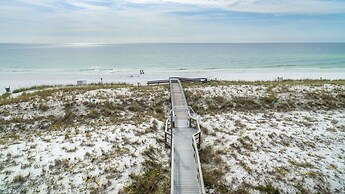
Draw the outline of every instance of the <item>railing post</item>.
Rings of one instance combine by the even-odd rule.
[[[167,148],[168,147],[167,142],[167,133],[165,131],[165,147]]]

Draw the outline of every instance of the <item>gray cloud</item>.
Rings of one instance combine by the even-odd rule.
[[[240,0],[112,0],[14,0],[12,1],[0,1],[0,42],[51,42],[56,43],[67,42],[98,42],[110,43],[143,42],[228,42],[313,41],[331,41],[344,40],[345,21],[341,19],[344,15],[345,3],[339,1],[305,0]],[[236,12],[257,13],[261,14],[240,14]],[[297,13],[297,17],[284,16]],[[327,14],[342,13],[342,15],[329,15]]]
[[[259,13],[294,14],[326,14],[345,13],[345,2],[338,1],[332,0],[127,0],[133,3],[144,4],[178,4],[200,6],[200,7],[217,8],[225,10],[241,12]]]

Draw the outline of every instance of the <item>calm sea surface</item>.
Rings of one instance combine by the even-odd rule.
[[[0,44],[0,72],[35,72],[48,71],[52,72],[97,71],[122,71],[143,69],[147,71],[182,71],[236,69],[330,69],[345,68],[345,43],[317,43],[305,44],[300,43],[274,44],[267,43],[263,44],[114,44],[110,45],[84,44],[48,45],[40,44]]]

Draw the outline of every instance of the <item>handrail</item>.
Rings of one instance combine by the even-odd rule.
[[[200,145],[201,141],[200,136],[201,130],[199,120],[196,116],[192,116],[191,113],[195,114],[194,109],[193,111],[192,107],[188,106],[189,111],[188,112],[188,117],[196,121],[197,132],[193,134],[192,140],[193,142],[192,144],[195,158],[197,164],[198,178],[201,190],[201,193],[206,193],[205,191],[203,177],[200,160],[199,154],[198,152],[199,148],[198,144]],[[198,142],[197,144],[196,138],[194,137],[199,136]]]
[[[165,143],[167,146],[167,135],[171,136],[170,137],[171,140],[172,138],[172,131],[169,131],[168,129],[168,125],[169,119],[166,119],[165,128]],[[170,145],[171,147],[171,144]]]
[[[188,117],[195,120],[197,124],[196,125],[198,131],[196,133],[202,132],[201,131],[199,120],[196,116],[192,115],[191,116],[191,112],[194,114],[196,114],[192,108],[193,107],[188,106],[189,111],[188,112]]]
[[[199,181],[199,186],[201,190],[201,193],[204,194],[206,193],[204,186],[203,176],[202,171],[198,149],[195,138],[194,134],[192,139],[193,141],[193,145],[192,143],[194,154],[195,152],[194,157],[195,158],[197,165],[197,169],[195,169],[199,172],[198,173],[197,177]],[[199,132],[195,134],[201,133]]]
[[[173,194],[174,194],[174,141],[172,137],[170,138],[172,138],[171,153],[171,178],[170,185],[171,183],[170,193]]]
[[[174,142],[172,134],[172,128],[169,132],[168,126],[169,118],[171,114],[173,111],[172,109],[168,115],[168,119],[166,119],[165,128],[165,136],[168,134],[170,137],[170,148],[171,152],[170,150],[171,160],[171,180],[170,182],[171,186],[170,190],[171,188],[171,193],[174,193]],[[165,137],[165,143],[166,145],[167,143],[167,137]]]
[[[172,86],[172,81],[173,80],[169,79],[169,87],[170,93],[171,103],[171,107],[175,106],[174,105],[173,103],[174,103],[172,99],[172,93],[173,95],[171,84]]]
[[[206,193],[205,191],[203,177],[201,165],[200,161],[199,152],[199,146],[201,142],[200,135],[201,131],[199,123],[199,120],[194,117],[190,117],[195,120],[196,120],[197,124],[197,132],[195,134],[194,133],[192,138],[193,144],[193,150],[195,154],[194,155],[196,160],[197,166],[199,184],[201,191],[202,194]],[[198,140],[198,144],[197,146],[196,136],[199,136]]]
[[[190,106],[188,106],[188,108],[191,112],[192,111],[193,114],[196,114],[192,107]]]

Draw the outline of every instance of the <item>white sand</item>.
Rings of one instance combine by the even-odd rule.
[[[104,83],[115,82],[124,82],[134,84],[140,83],[143,85],[149,80],[162,79],[166,79],[170,76],[197,77],[206,77],[210,79],[233,80],[246,80],[250,81],[261,80],[274,80],[278,77],[282,77],[285,79],[320,79],[321,76],[324,79],[345,79],[345,69],[339,69],[335,70],[331,69],[318,69],[320,70],[310,69],[287,70],[283,69],[277,70],[249,69],[246,70],[237,69],[233,70],[226,70],[204,71],[195,70],[193,71],[163,72],[154,72],[146,71],[144,75],[140,75],[139,72],[107,72],[109,73],[101,72],[93,72],[57,73],[52,72],[38,73],[22,73],[18,72],[6,73],[0,73],[0,94],[5,92],[4,88],[10,86],[12,90],[24,87],[29,87],[35,85],[49,85],[72,84],[76,84],[77,80],[87,80],[88,83],[99,83],[102,77]]]
[[[1,140],[6,141],[5,143],[0,143],[0,193],[61,193],[88,193],[94,190],[103,193],[117,193],[131,182],[129,175],[133,173],[137,174],[142,172],[142,163],[145,159],[142,152],[151,147],[159,151],[154,155],[161,162],[168,165],[169,155],[166,151],[163,144],[156,141],[164,138],[164,130],[146,132],[153,126],[153,121],[158,124],[157,128],[162,129],[163,123],[151,117],[141,123],[130,119],[133,113],[126,111],[121,111],[122,117],[129,117],[126,121],[116,124],[100,120],[85,119],[93,122],[96,126],[75,124],[70,127],[56,130],[44,130],[35,124],[27,124],[23,122],[18,122],[26,128],[21,130],[16,126],[10,126],[0,133]],[[80,93],[76,92],[55,94],[55,98],[39,99],[28,102],[22,102],[15,105],[11,104],[0,106],[0,112],[8,114],[6,116],[0,115],[0,119],[9,120],[15,118],[25,119],[52,116],[56,117],[64,115],[64,104],[69,101],[78,104],[76,114],[86,114],[83,104],[94,98],[97,104],[103,101],[117,102],[118,97],[131,98],[132,92],[127,88],[119,88],[117,89],[99,89]],[[6,131],[17,130],[18,138],[10,138],[5,140]],[[49,110],[43,111],[36,108],[42,102],[49,106]],[[18,181],[18,177],[24,178],[24,181]],[[134,98],[142,99],[137,94]],[[149,93],[154,97],[157,93]]]
[[[229,188],[236,189],[244,187],[251,193],[261,193],[256,190],[244,185],[257,186],[262,186],[270,184],[284,193],[295,193],[302,192],[315,193],[320,192],[345,193],[345,110],[341,108],[330,110],[324,110],[311,107],[311,110],[300,110],[281,112],[275,109],[234,111],[224,113],[220,111],[214,115],[208,115],[201,117],[201,125],[208,130],[208,134],[203,134],[204,139],[203,147],[211,145],[223,160],[222,165],[225,170],[225,183]],[[219,96],[229,99],[240,97],[247,97],[251,99],[256,99],[268,95],[268,91],[276,91],[280,102],[290,100],[304,104],[308,102],[305,97],[310,92],[315,92],[321,94],[328,94],[332,96],[345,93],[345,85],[333,85],[311,86],[304,85],[286,86],[265,86],[235,85],[233,86],[201,87],[193,87],[186,89],[205,98]],[[211,165],[210,168],[220,168],[220,165]]]
[[[261,112],[250,111],[242,112],[221,112],[215,115],[206,115],[201,118],[201,125],[209,130],[208,134],[203,134],[203,147],[210,145],[214,147],[216,151],[221,151],[222,165],[226,167],[224,180],[228,187],[235,189],[244,184],[255,186],[270,184],[284,193],[295,193],[302,188],[311,193],[315,193],[319,191],[328,191],[332,193],[345,193],[345,116],[344,109],[332,110],[298,110],[287,112],[279,112],[272,108]],[[164,148],[164,143],[158,143],[157,138],[163,138],[163,132],[139,134],[151,127],[154,117],[136,125],[130,118],[133,113],[123,112],[123,116],[129,118],[128,122],[114,125],[104,125],[99,127],[77,126],[42,134],[24,135],[17,140],[11,140],[6,144],[0,145],[0,190],[6,188],[6,193],[13,191],[26,190],[30,193],[47,193],[48,189],[55,193],[76,193],[106,186],[102,193],[116,193],[130,182],[129,174],[141,172],[142,152],[151,146],[160,150],[160,160],[168,163],[168,150]],[[34,110],[32,106],[41,103],[39,98],[33,103],[22,102],[15,105],[0,106],[0,112],[8,112],[8,116],[0,117],[4,119],[19,117],[27,118],[45,115],[53,115],[58,116],[63,114],[63,104],[59,98],[63,95],[66,101],[74,101],[81,104],[95,98],[97,103],[105,100],[116,101],[117,97],[122,96],[129,98],[143,98],[134,94],[129,89],[99,89],[67,96],[62,94],[55,99],[48,98],[46,103],[51,107],[45,112]],[[192,87],[186,90],[193,92],[200,91],[204,94],[201,98],[208,98],[214,96],[222,96],[229,99],[242,96],[255,97],[266,96],[269,86],[236,85],[235,86],[201,87]],[[289,99],[305,102],[303,96],[308,91],[325,92],[335,96],[345,91],[345,85],[301,86],[297,86],[269,89],[278,93],[277,97],[282,101]],[[168,96],[163,89],[157,87],[148,100],[156,99],[156,93],[162,93]],[[13,179],[19,175],[26,178],[25,184],[13,183]],[[78,112],[83,113],[83,107],[78,105]],[[249,188],[250,193],[259,193],[255,189]],[[34,125],[30,126],[37,133],[38,127]],[[56,165],[60,161],[66,162],[67,165]],[[149,74],[145,74],[141,79],[146,79]],[[96,166],[91,160],[96,159]],[[87,177],[91,177],[91,181],[87,181]],[[66,133],[71,134],[66,139]],[[68,170],[58,170],[64,167]],[[203,104],[194,104],[199,107]],[[158,122],[161,127],[163,122]],[[235,123],[241,123],[242,127]]]

